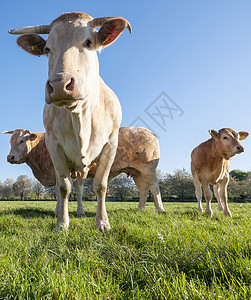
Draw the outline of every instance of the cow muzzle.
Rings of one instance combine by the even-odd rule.
[[[238,154],[244,152],[244,147],[240,145],[237,145],[236,148],[236,153]]]
[[[78,92],[76,86],[76,81],[73,76],[63,74],[61,75],[58,74],[51,79],[47,80],[46,87],[46,95],[45,99],[47,104],[51,104],[52,103],[60,107],[70,104],[75,101],[79,98]]]
[[[16,160],[14,155],[13,154],[9,154],[7,157],[7,162],[11,163],[12,164],[19,164],[20,162]]]

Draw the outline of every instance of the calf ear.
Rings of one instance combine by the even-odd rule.
[[[13,134],[15,132],[13,131],[5,131],[1,132],[1,134]]]
[[[28,135],[26,139],[32,141],[36,139],[37,137],[38,136],[34,133],[30,133],[32,134]]]
[[[210,134],[213,138],[218,139],[219,137],[219,135],[217,131],[212,129],[210,130],[209,131]]]
[[[239,139],[242,140],[246,139],[246,138],[249,134],[249,133],[244,131],[240,131],[239,134]]]
[[[115,18],[109,19],[109,20],[105,22],[97,33],[96,32],[97,36],[98,45],[104,47],[109,45],[115,41],[121,34],[126,27],[131,34],[131,27],[128,21],[125,19],[121,17],[117,17]]]
[[[26,51],[31,54],[38,56],[45,54],[44,49],[46,42],[42,37],[36,34],[24,34],[26,35],[21,35],[17,40],[17,44]]]

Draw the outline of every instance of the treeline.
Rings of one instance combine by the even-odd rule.
[[[3,182],[0,182],[0,200],[56,200],[55,187],[46,188],[40,184],[37,180],[31,179],[25,175],[20,175],[17,180],[7,179]],[[175,170],[173,174],[164,174],[159,171],[157,175],[158,177],[163,202],[178,201],[182,201],[195,200],[194,186],[192,177],[190,173],[184,169],[179,170]],[[109,182],[107,194],[108,201],[138,201],[139,197],[139,191],[131,177],[127,177],[125,174],[121,174]],[[234,170],[230,172],[230,181],[228,187],[228,193],[229,199],[242,199],[251,197],[251,172],[245,172],[238,170]],[[96,200],[92,185],[93,181],[92,179],[86,179],[83,191],[83,199],[89,201]],[[76,200],[75,184],[73,184],[72,194],[71,192],[70,200]],[[154,201],[151,193],[150,192],[148,201]]]

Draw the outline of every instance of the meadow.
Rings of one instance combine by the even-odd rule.
[[[251,299],[251,203],[229,203],[233,218],[227,218],[217,211],[217,205],[213,204],[214,215],[212,219],[204,214],[197,213],[197,203],[164,203],[167,214],[157,214],[153,203],[148,203],[144,211],[139,211],[136,203],[106,203],[112,231],[102,234],[95,227],[96,202],[85,202],[86,217],[78,219],[75,215],[76,202],[69,203],[70,227],[67,232],[54,230],[56,220],[54,216],[55,202],[30,201],[2,202],[0,204],[0,299],[196,299]]]

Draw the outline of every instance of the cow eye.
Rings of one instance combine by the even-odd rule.
[[[44,51],[47,55],[50,53],[50,49],[47,47],[46,48],[45,46]]]
[[[223,138],[224,139],[226,139],[224,140],[228,139],[225,135]]]
[[[21,144],[25,141],[21,140],[20,143]]]
[[[92,49],[92,41],[89,39],[87,39],[83,44],[84,47],[88,49]]]

